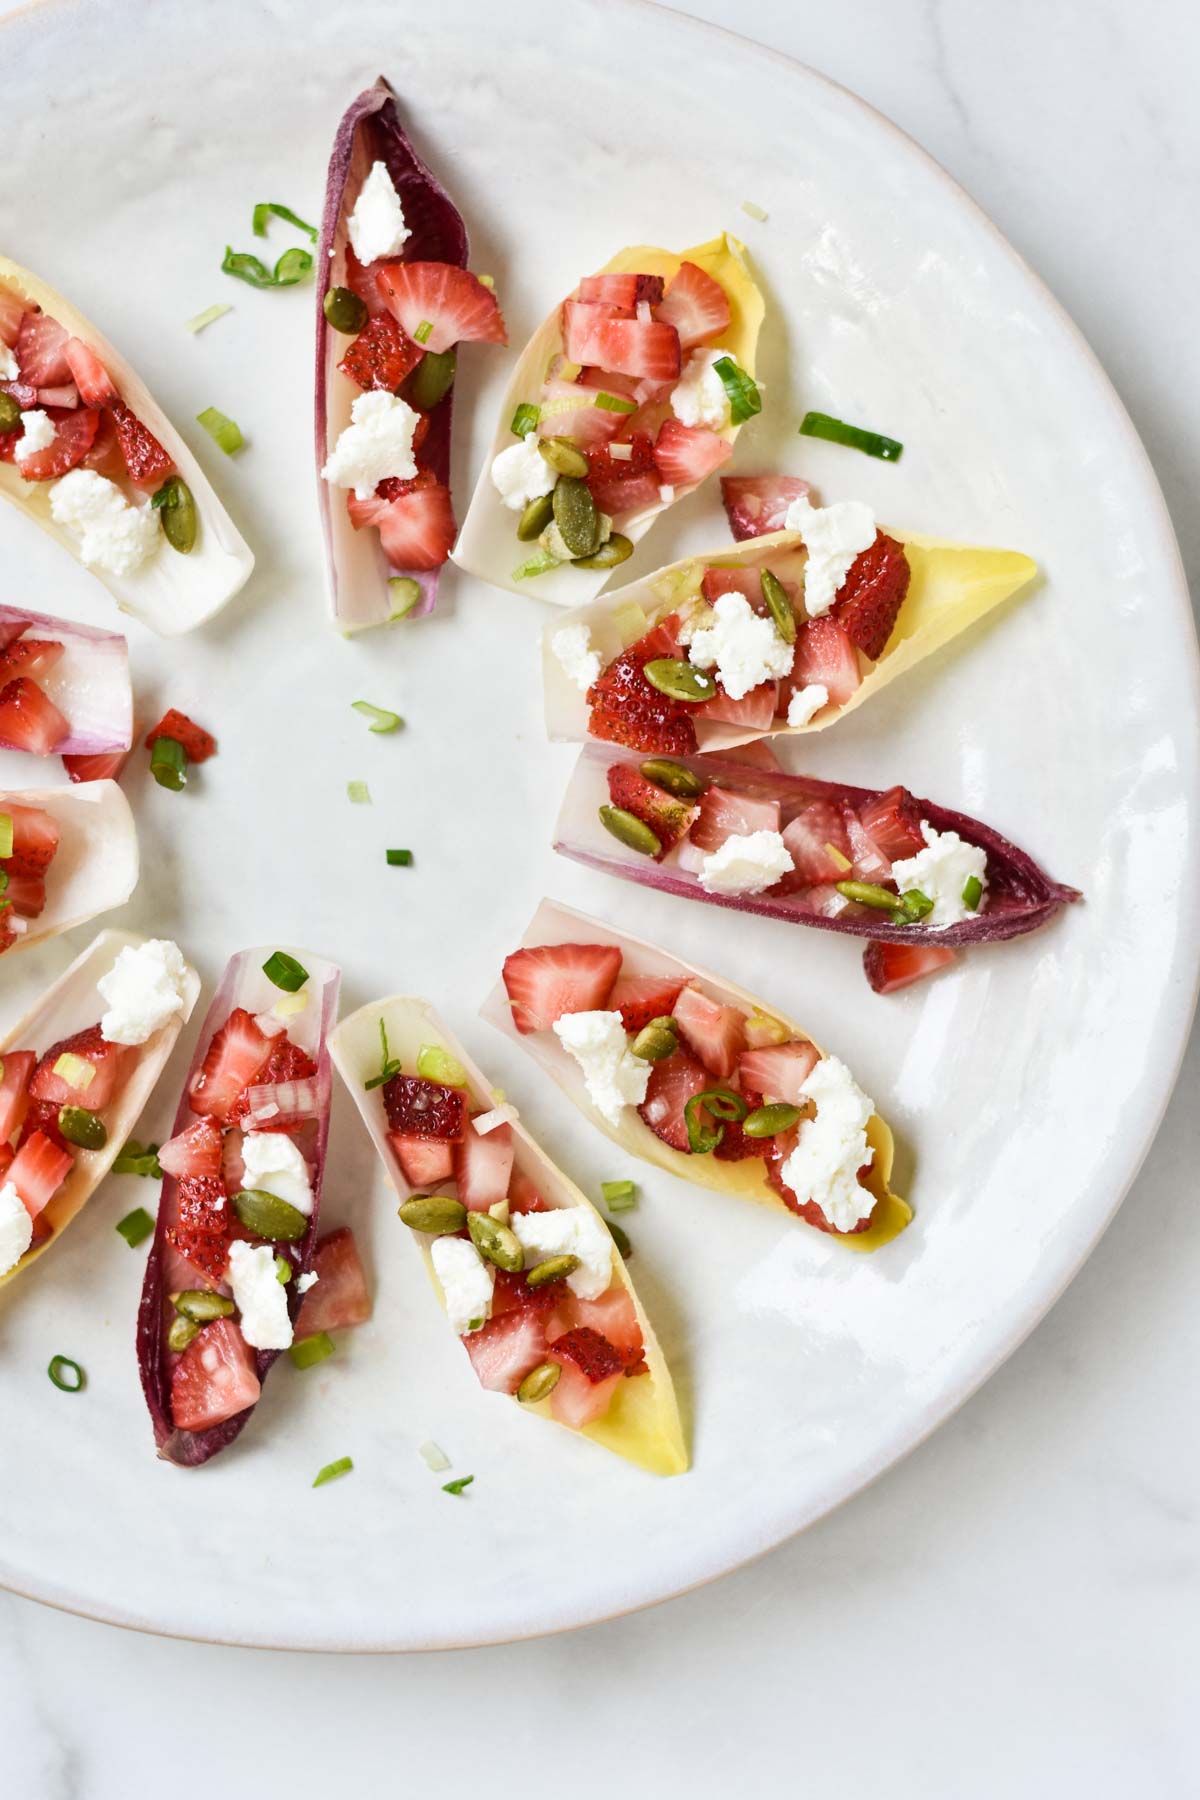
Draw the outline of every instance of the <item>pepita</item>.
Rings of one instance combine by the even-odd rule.
[[[197,512],[191,491],[179,476],[171,476],[154,494],[152,505],[159,512],[163,533],[174,550],[186,555],[195,547],[197,536]]]
[[[21,408],[18,402],[11,396],[6,393],[0,395],[0,432],[7,432],[15,430],[20,425],[21,413]]]
[[[467,1215],[465,1206],[452,1196],[414,1196],[400,1205],[398,1211],[400,1220],[414,1229],[433,1235],[453,1234],[461,1230],[466,1222]]]
[[[310,1222],[300,1210],[273,1194],[262,1190],[246,1189],[234,1194],[231,1203],[240,1222],[250,1231],[264,1240],[283,1241],[296,1241],[304,1237]]]
[[[601,529],[599,512],[584,480],[564,475],[557,482],[552,495],[554,520],[563,541],[572,557],[591,557],[600,546]]]
[[[587,478],[589,467],[587,457],[570,438],[550,436],[541,438],[538,443],[539,452],[548,465],[558,474],[580,479]]]
[[[366,303],[352,290],[345,287],[333,286],[328,289],[323,299],[323,310],[326,321],[335,330],[345,335],[357,334],[366,326],[368,314]]]
[[[233,1300],[211,1290],[184,1290],[172,1296],[172,1304],[177,1314],[187,1319],[200,1323],[232,1315],[235,1309]]]
[[[639,768],[642,776],[656,786],[678,798],[689,799],[698,799],[705,793],[708,784],[706,780],[683,765],[666,758],[652,758],[642,763]]]
[[[592,569],[607,569],[615,567],[629,558],[632,554],[634,546],[630,539],[622,534],[613,532],[593,555],[575,558],[577,566]]]
[[[657,1020],[650,1023],[637,1033],[631,1045],[632,1053],[642,1059],[653,1062],[664,1060],[674,1054],[678,1044],[674,1022],[670,1020]]]
[[[513,1231],[486,1213],[470,1212],[467,1219],[469,1235],[481,1257],[508,1272],[518,1272],[523,1269],[524,1257],[522,1246]]]
[[[107,1141],[107,1130],[103,1122],[96,1114],[81,1107],[64,1106],[59,1109],[58,1120],[59,1132],[67,1141],[80,1147],[94,1150],[103,1148]]]
[[[742,1123],[742,1132],[753,1138],[766,1138],[787,1130],[795,1124],[800,1115],[800,1109],[789,1103],[780,1102],[761,1106],[749,1113]]]
[[[716,697],[717,685],[715,678],[686,661],[670,658],[651,659],[644,665],[643,673],[647,681],[660,692],[672,699],[691,704],[701,703]]]
[[[566,1278],[580,1267],[580,1260],[577,1256],[566,1254],[546,1259],[527,1272],[526,1281],[529,1287],[536,1288]]]
[[[443,399],[454,382],[456,371],[456,351],[452,348],[440,353],[426,352],[407,381],[407,397],[418,411],[428,414]]]
[[[788,644],[795,643],[797,631],[795,614],[785,588],[771,570],[764,567],[759,574],[762,596],[780,637]]]
[[[652,829],[634,814],[622,808],[606,804],[598,808],[598,816],[605,829],[628,848],[645,855],[656,857],[661,853],[662,844]]]
[[[517,532],[518,539],[523,542],[536,540],[553,519],[553,497],[551,492],[533,499],[526,507],[518,523]]]
[[[524,1404],[534,1404],[548,1397],[557,1384],[561,1373],[561,1365],[553,1361],[548,1361],[532,1369],[521,1383],[517,1391],[517,1399]]]
[[[199,1333],[200,1326],[193,1320],[181,1314],[172,1320],[167,1333],[168,1348],[173,1352],[181,1354]]]

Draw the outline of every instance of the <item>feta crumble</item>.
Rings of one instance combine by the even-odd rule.
[[[766,680],[784,678],[793,666],[795,646],[784,641],[770,618],[757,614],[743,594],[732,592],[720,595],[713,607],[713,624],[693,630],[688,648],[689,662],[703,670],[716,669],[725,692],[731,700],[740,700]]]
[[[317,1271],[311,1270],[300,1275],[296,1282],[296,1291],[302,1295],[308,1292],[320,1279]]]
[[[554,653],[567,676],[585,693],[599,677],[603,666],[600,654],[593,646],[590,632],[584,624],[561,627],[553,636],[552,645]]]
[[[876,521],[870,508],[858,501],[839,502],[825,508],[814,508],[806,494],[791,502],[785,518],[785,528],[800,534],[807,553],[804,581],[804,604],[809,617],[821,616],[830,610],[851,566],[857,557],[873,543],[876,535]]]
[[[28,1249],[32,1240],[33,1221],[12,1182],[5,1182],[0,1189],[0,1275],[5,1274],[13,1268]]]
[[[514,511],[523,511],[533,500],[551,494],[558,476],[539,452],[537,433],[531,431],[515,443],[500,452],[493,461],[491,468],[492,481],[505,507]]]
[[[816,1116],[802,1121],[796,1146],[781,1168],[782,1179],[803,1204],[814,1200],[835,1230],[848,1232],[873,1211],[876,1197],[857,1181],[858,1170],[872,1162],[874,1153],[866,1138],[866,1126],[874,1111],[873,1103],[858,1087],[846,1066],[837,1057],[827,1056],[818,1061],[802,1085],[799,1092],[816,1103]]]
[[[626,1033],[619,1012],[586,1011],[566,1014],[554,1022],[553,1028],[563,1046],[575,1059],[584,1073],[588,1094],[596,1108],[609,1124],[617,1126],[625,1105],[640,1105],[645,1097],[651,1065],[628,1050]]]
[[[444,1236],[433,1239],[430,1251],[436,1274],[441,1285],[450,1322],[456,1334],[462,1336],[480,1328],[490,1318],[494,1277],[492,1269],[479,1255],[473,1244],[466,1239]]]
[[[314,1202],[309,1167],[299,1148],[285,1131],[247,1132],[242,1145],[245,1188],[270,1194],[284,1201],[306,1216],[312,1215]]]
[[[385,164],[376,159],[363,184],[348,222],[348,233],[353,250],[360,263],[366,264],[398,254],[410,235],[399,196]]]
[[[761,830],[745,835],[731,834],[717,850],[706,855],[699,871],[699,882],[706,892],[717,894],[758,893],[773,886],[794,868],[792,858],[781,835],[777,831]]]
[[[829,697],[827,686],[819,684],[810,684],[793,692],[789,701],[787,716],[787,724],[791,727],[801,727],[809,723],[816,713],[828,703]]]
[[[942,929],[976,916],[982,906],[982,894],[977,908],[968,907],[963,898],[963,890],[972,878],[978,880],[984,894],[987,888],[987,859],[985,850],[966,842],[955,831],[937,832],[923,819],[920,827],[926,848],[893,864],[892,875],[901,893],[916,888],[934,902],[933,910],[921,922],[923,926]]]
[[[97,989],[107,1008],[100,1021],[102,1035],[111,1044],[140,1045],[183,1010],[188,969],[180,948],[171,940],[151,939],[136,946],[127,946],[118,953],[110,970],[97,981]]]
[[[14,459],[19,464],[36,453],[50,448],[55,441],[57,434],[55,425],[43,409],[33,409],[20,413],[20,423],[23,429],[22,434],[14,446]]]
[[[730,403],[724,384],[715,370],[715,363],[730,353],[720,349],[699,348],[693,351],[684,365],[679,383],[671,392],[670,399],[676,418],[687,427],[705,427],[720,432],[730,424]]]
[[[526,1266],[531,1267],[551,1257],[572,1255],[578,1258],[580,1266],[566,1277],[567,1285],[579,1298],[598,1299],[610,1286],[612,1274],[612,1238],[602,1220],[588,1206],[571,1206],[533,1213],[514,1212],[511,1216],[511,1227],[526,1253]]]
[[[418,473],[412,443],[419,415],[401,399],[383,389],[358,394],[351,406],[351,423],[341,433],[322,470],[323,478],[335,486],[354,489],[358,500],[370,499],[380,481],[392,477],[411,480]]]
[[[239,1309],[241,1334],[252,1348],[281,1350],[289,1347],[293,1339],[293,1330],[288,1311],[286,1287],[278,1278],[275,1266],[275,1251],[270,1244],[252,1245],[239,1238],[229,1246],[229,1279],[234,1301]]]
[[[71,530],[79,540],[78,553],[83,563],[121,577],[132,575],[157,548],[160,540],[159,516],[150,505],[140,506],[130,504],[116,484],[92,470],[75,467],[49,488],[50,511],[55,522]]]

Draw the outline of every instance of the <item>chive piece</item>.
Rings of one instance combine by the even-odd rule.
[[[537,576],[561,565],[561,559],[553,555],[548,551],[540,548],[532,555],[512,570],[512,579],[521,580]]]
[[[418,1052],[416,1067],[419,1076],[439,1084],[456,1088],[465,1088],[468,1084],[467,1072],[457,1058],[438,1045],[424,1043]]]
[[[761,223],[767,222],[769,215],[766,211],[754,202],[744,199],[740,207],[747,215]]]
[[[309,979],[309,972],[290,954],[275,950],[263,965],[263,972],[274,986],[286,993],[296,993]]]
[[[623,1258],[627,1259],[632,1256],[633,1252],[631,1241],[621,1226],[612,1220],[606,1220],[605,1222],[618,1251]]]
[[[70,1087],[84,1093],[95,1079],[96,1065],[88,1059],[79,1056],[66,1050],[57,1057],[51,1072],[62,1079]]]
[[[623,1211],[632,1210],[636,1205],[636,1186],[631,1180],[601,1182],[601,1192],[606,1203],[611,1211]]]
[[[352,1471],[354,1465],[351,1457],[344,1456],[324,1466],[318,1473],[312,1485],[315,1489]]]
[[[334,1354],[334,1344],[326,1332],[322,1331],[296,1341],[289,1347],[288,1354],[293,1365],[299,1369],[304,1370],[317,1364]],[[347,1467],[351,1466],[347,1459]]]
[[[72,1359],[56,1354],[49,1363],[47,1372],[52,1383],[62,1391],[70,1393],[78,1392],[85,1386],[86,1377],[83,1368]],[[67,1380],[68,1371],[71,1378]]]
[[[215,407],[209,407],[197,416],[197,421],[227,455],[233,455],[245,445],[243,435],[237,424]]]
[[[355,804],[371,804],[369,788],[366,782],[359,780],[353,780],[347,783],[347,794],[350,801]]]
[[[12,816],[8,813],[0,813],[0,858],[8,858],[13,854],[14,828]]]
[[[395,576],[388,579],[388,590],[393,609],[385,623],[392,624],[406,617],[415,607],[421,598],[421,589],[419,583],[412,577]]]
[[[318,229],[307,223],[289,208],[280,203],[257,203],[253,209],[252,224],[254,235],[261,237],[266,237],[269,218],[273,215],[295,226],[309,236],[312,242],[316,243],[318,239]]]
[[[273,283],[277,286],[297,285],[313,270],[313,259],[310,253],[298,247],[291,247],[282,254],[275,265]]]
[[[450,1460],[435,1442],[428,1440],[419,1446],[418,1452],[432,1472],[442,1472],[451,1466]]]
[[[422,319],[416,327],[413,334],[414,341],[422,345],[427,344],[432,334],[434,324],[430,321]]]
[[[313,270],[313,258],[309,252],[297,247],[288,248],[278,259],[273,270],[269,270],[259,258],[251,253],[236,252],[228,245],[221,266],[222,271],[258,289],[267,289],[296,284]]]
[[[738,425],[762,411],[762,405],[760,392],[753,378],[730,357],[722,356],[712,366],[721,380],[729,400],[732,425]]]
[[[402,1065],[398,1059],[394,1059],[390,1056],[385,1022],[381,1016],[379,1022],[382,1056],[381,1073],[365,1082],[365,1090],[370,1091],[382,1085],[394,1075],[401,1072]]]
[[[933,911],[935,902],[919,889],[907,890],[900,897],[900,906],[906,921],[919,921]]]
[[[622,414],[631,414],[637,411],[637,403],[630,398],[602,391],[595,396],[594,405],[602,410]]]
[[[197,334],[232,310],[231,305],[218,303],[209,307],[185,322],[184,329],[193,335]]]
[[[962,891],[962,902],[969,910],[977,911],[982,897],[983,889],[981,880],[973,874],[966,882]]]
[[[454,1495],[461,1495],[465,1489],[474,1481],[474,1475],[467,1475],[451,1481],[443,1485],[442,1492]]]
[[[904,450],[901,442],[874,432],[848,424],[824,413],[810,411],[805,416],[799,428],[800,435],[823,439],[857,449],[882,460],[897,461]]]
[[[389,866],[398,866],[407,867],[413,865],[413,852],[408,849],[386,849],[386,861]]]
[[[155,1220],[145,1209],[139,1206],[130,1212],[118,1222],[115,1228],[131,1249],[137,1247],[155,1230]]]
[[[398,728],[404,722],[398,713],[377,707],[363,699],[352,703],[352,708],[369,721],[369,728],[373,733],[382,734],[390,732]]]
[[[188,757],[182,743],[168,736],[163,736],[156,739],[151,751],[150,772],[158,784],[172,791],[180,791],[187,786]]]
[[[162,1180],[164,1174],[157,1157],[158,1145],[153,1143],[144,1145],[135,1139],[129,1139],[112,1164],[112,1172]]]
[[[535,429],[539,421],[540,411],[538,406],[523,402],[517,405],[510,428],[514,436],[523,437]]]
[[[897,896],[879,885],[859,881],[851,880],[835,883],[836,891],[846,899],[878,910],[892,912],[897,906]]]

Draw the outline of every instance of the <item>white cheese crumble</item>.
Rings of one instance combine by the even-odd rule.
[[[549,494],[555,486],[557,475],[540,453],[536,431],[530,431],[518,441],[500,452],[494,459],[491,468],[492,481],[505,507],[514,511],[523,511],[533,500]]]
[[[20,423],[23,429],[22,434],[14,446],[14,459],[19,464],[29,457],[52,446],[57,436],[56,427],[43,409],[34,409],[20,413]]]
[[[836,1231],[851,1231],[875,1206],[875,1196],[857,1181],[857,1171],[872,1162],[874,1153],[866,1140],[865,1129],[874,1111],[873,1103],[858,1087],[846,1066],[837,1057],[827,1056],[818,1061],[800,1088],[800,1093],[816,1102],[816,1115],[802,1121],[796,1146],[781,1168],[782,1179],[803,1203],[814,1200]]]
[[[590,632],[586,625],[577,624],[563,627],[554,634],[552,645],[554,653],[567,676],[585,693],[599,677],[602,669],[602,658],[593,646]]]
[[[730,424],[730,403],[725,387],[714,367],[716,362],[729,354],[725,350],[700,348],[691,353],[684,365],[679,383],[671,392],[670,399],[676,418],[687,427],[705,427],[720,432]]]
[[[17,380],[19,376],[19,366],[14,352],[0,340],[0,380]]]
[[[618,1125],[625,1105],[640,1105],[645,1097],[651,1065],[630,1052],[620,1013],[612,1011],[586,1011],[566,1014],[554,1022],[554,1030],[564,1047],[575,1059],[584,1073],[588,1094],[600,1114],[613,1126]]]
[[[92,470],[75,467],[49,488],[50,511],[55,522],[71,530],[79,540],[79,556],[83,563],[121,577],[132,575],[157,548],[160,540],[159,515],[150,505],[131,505],[116,484]]]
[[[136,946],[127,946],[118,953],[110,970],[97,981],[97,989],[107,1008],[100,1021],[102,1035],[111,1044],[140,1045],[184,1009],[188,968],[180,948],[171,940],[151,939]]]
[[[808,685],[793,692],[788,703],[787,720],[789,727],[801,727],[809,723],[816,713],[828,703],[829,697],[827,686],[818,683]]]
[[[603,1222],[588,1206],[571,1206],[533,1213],[512,1213],[511,1227],[526,1253],[526,1266],[531,1267],[551,1257],[574,1255],[581,1265],[566,1278],[567,1284],[579,1298],[598,1299],[610,1286],[612,1273],[612,1238]]]
[[[430,1251],[436,1273],[442,1287],[447,1313],[455,1333],[462,1336],[480,1328],[490,1317],[494,1277],[491,1267],[480,1257],[473,1244],[465,1239],[445,1236],[433,1239]]]
[[[814,508],[807,496],[800,496],[790,504],[785,519],[785,529],[799,532],[807,553],[804,581],[804,605],[810,618],[829,612],[854,560],[873,543],[876,535],[876,521],[870,508],[858,501],[839,502],[824,508]]]
[[[314,1204],[309,1167],[298,1147],[285,1131],[249,1132],[243,1140],[244,1187],[273,1195],[289,1204],[306,1216],[311,1216]]]
[[[689,661],[696,667],[705,670],[716,668],[725,692],[731,700],[740,700],[764,681],[784,678],[792,668],[796,648],[783,640],[771,619],[756,613],[745,596],[734,591],[721,595],[714,604],[712,625],[693,630],[688,648]]]
[[[320,1279],[316,1271],[310,1270],[300,1275],[297,1280],[296,1285],[297,1292],[302,1295],[308,1292]]]
[[[920,922],[924,926],[940,930],[977,915],[982,905],[982,894],[976,908],[969,908],[963,900],[963,890],[972,878],[978,879],[984,894],[987,888],[987,859],[985,850],[966,842],[955,831],[937,832],[924,819],[920,825],[926,848],[893,864],[892,875],[901,893],[916,888],[934,902],[933,910]]]
[[[706,855],[699,871],[699,882],[706,892],[717,894],[758,893],[773,886],[794,868],[792,858],[780,833],[770,830],[761,830],[745,835],[732,834],[717,850]]]
[[[13,1184],[7,1181],[0,1189],[0,1275],[5,1274],[13,1268],[28,1249],[32,1240],[33,1221]]]
[[[323,479],[341,488],[353,487],[358,500],[369,500],[380,481],[389,478],[412,479],[418,471],[411,444],[419,415],[400,398],[382,389],[358,394],[351,406],[351,423],[341,433],[322,470]]]
[[[365,179],[348,222],[350,242],[359,261],[364,264],[397,255],[410,235],[399,196],[385,164],[377,159]]]
[[[250,1245],[246,1240],[235,1239],[229,1248],[229,1281],[240,1316],[240,1329],[245,1342],[253,1348],[281,1350],[291,1346],[294,1333],[288,1311],[286,1288],[278,1279],[275,1264],[275,1252],[269,1244]]]

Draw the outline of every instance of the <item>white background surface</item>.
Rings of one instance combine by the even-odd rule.
[[[197,1778],[231,1796],[410,1791],[526,1793],[532,1780],[599,1795],[620,1779],[637,1794],[795,1791],[920,1795],[1199,1793],[1192,1675],[1199,1647],[1196,1517],[1200,1472],[1194,1421],[1197,1133],[1194,1053],[1170,1116],[1133,1194],[1093,1260],[1047,1322],[959,1418],[867,1494],[759,1566],[660,1610],[557,1641],[399,1662],[270,1656],[134,1638],[0,1596],[0,1789],[37,1800],[116,1800],[155,1778]],[[911,0],[824,6],[742,0],[735,23],[853,87],[916,136],[977,198],[1067,305],[1109,369],[1154,458],[1192,567],[1199,547],[1190,509],[1200,469],[1191,296],[1200,270],[1195,234],[1198,129],[1190,96],[1200,33],[1179,4],[1144,6],[1135,22],[1115,3],[920,7]],[[735,22],[728,0],[694,10]]]

